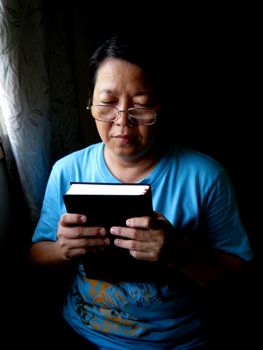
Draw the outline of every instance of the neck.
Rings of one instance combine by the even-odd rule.
[[[128,157],[124,158],[122,157],[118,157],[114,154],[105,146],[104,153],[105,161],[108,167],[112,174],[122,182],[128,183],[126,182],[132,183],[137,182],[143,178],[148,175],[158,162],[160,158],[160,154],[153,149],[151,149],[145,154],[141,156],[132,158]]]

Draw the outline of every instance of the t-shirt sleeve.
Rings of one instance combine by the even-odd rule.
[[[221,170],[220,174],[210,190],[208,196],[207,195],[206,208],[207,228],[209,240],[213,248],[219,250],[237,255],[246,260],[250,260],[253,256],[252,251],[248,237],[240,218],[238,206],[232,184],[227,174],[224,170]]]
[[[60,182],[58,174],[54,166],[49,178],[46,188],[40,216],[34,232],[32,238],[33,243],[46,240],[51,240],[53,241],[57,240],[57,229],[61,214],[66,211],[63,201],[62,191]]]

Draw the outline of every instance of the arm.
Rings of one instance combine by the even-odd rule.
[[[173,244],[169,243],[169,247],[163,248],[167,253],[166,262],[168,266],[177,268],[190,278],[202,286],[206,286],[224,283],[239,272],[245,264],[245,261],[239,257],[222,251],[205,248],[198,242],[189,239],[179,234],[177,234]]]
[[[58,226],[57,237],[57,241],[40,241],[36,243],[33,243],[30,249],[30,260],[35,264],[45,266],[63,266],[88,253],[93,253],[94,249],[101,248],[109,244],[109,238],[105,238],[106,232],[104,228],[98,227],[88,227],[83,225],[87,220],[85,216],[77,214],[70,214],[66,213],[61,216]]]
[[[45,266],[43,265],[52,266],[62,266],[68,263],[68,260],[64,258],[63,257],[59,246],[58,241],[42,241],[40,242],[34,243],[31,245],[29,253],[30,261],[37,265],[38,265]]]
[[[143,260],[155,263],[160,263],[167,268],[174,268],[182,272],[200,285],[205,286],[213,284],[222,283],[235,274],[239,272],[246,262],[237,256],[207,248],[202,242],[188,238],[184,235],[176,231],[170,223],[161,215],[156,213],[157,218],[142,217],[144,218],[134,218],[127,220],[127,228],[114,227],[110,230],[112,234],[119,236],[114,242],[116,246],[129,250],[131,255],[136,259]],[[125,237],[130,239],[121,239],[121,237]]]

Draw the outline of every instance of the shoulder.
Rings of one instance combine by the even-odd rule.
[[[71,181],[85,181],[81,178],[83,178],[87,172],[92,172],[99,159],[103,156],[103,143],[97,143],[71,153],[56,161],[52,168],[49,179],[49,182],[60,183],[68,183]]]
[[[56,170],[75,165],[82,164],[92,158],[99,156],[102,151],[102,142],[101,142],[94,144],[73,152],[56,161],[52,169],[56,169]]]
[[[220,172],[224,172],[225,170],[222,164],[221,164],[215,159],[207,154],[201,152],[185,146],[181,146],[175,145],[177,146],[172,147],[172,154],[176,157],[178,158],[178,163],[179,161],[180,166],[184,166],[197,171],[205,170],[210,172],[211,171],[216,173]]]
[[[196,181],[204,184],[211,185],[216,183],[220,181],[228,182],[229,180],[228,174],[222,164],[212,157],[206,154],[193,149],[188,147],[175,145],[177,146],[172,147],[172,158],[176,159],[175,164],[176,170],[178,174],[181,178],[186,178],[190,181]]]

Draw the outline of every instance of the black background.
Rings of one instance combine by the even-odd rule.
[[[259,64],[260,50],[259,9],[252,5],[242,4],[204,4],[176,3],[170,6],[160,3],[156,5],[146,3],[143,9],[140,3],[134,2],[121,6],[108,5],[102,9],[95,5],[91,8],[79,0],[77,7],[89,45],[90,51],[113,34],[126,33],[133,35],[141,34],[156,42],[156,50],[161,53],[164,72],[167,107],[171,114],[170,121],[174,136],[177,141],[191,146],[212,156],[225,166],[233,182],[243,222],[247,230],[256,254],[260,257],[261,244],[259,242],[260,215],[262,186],[261,173],[261,120]]]

